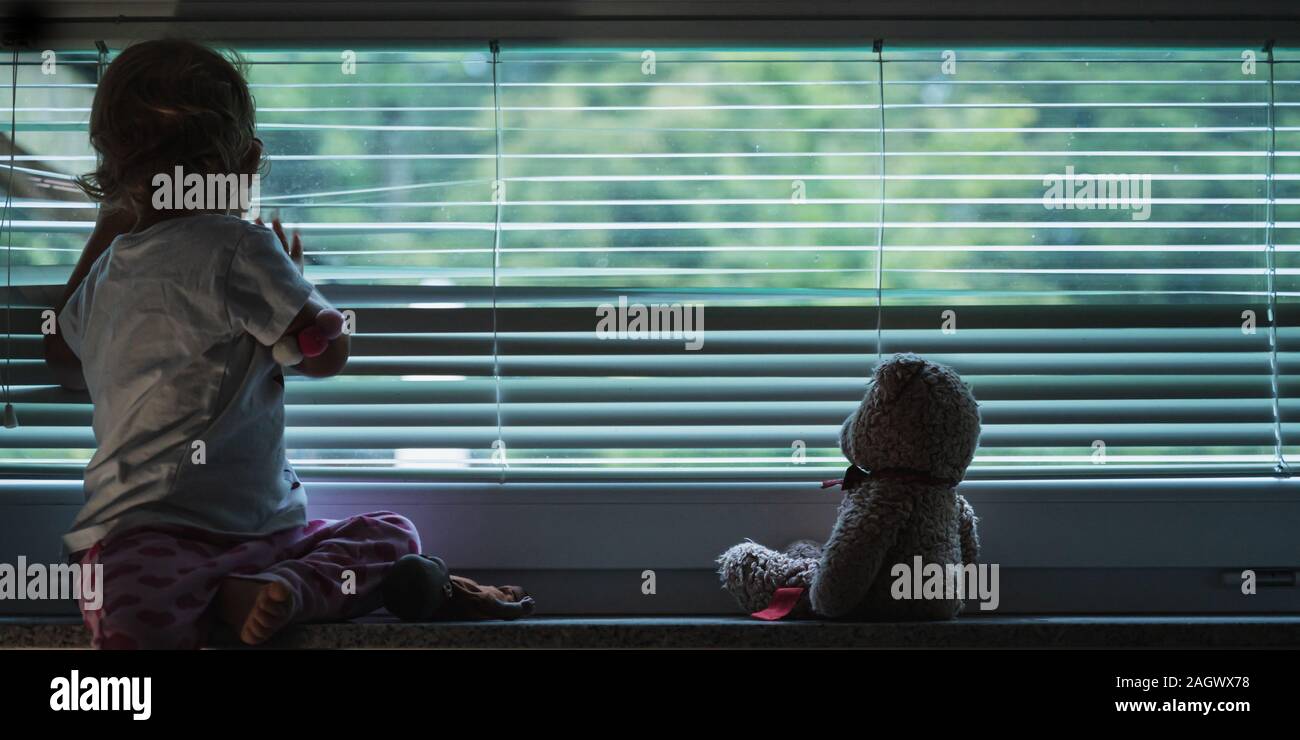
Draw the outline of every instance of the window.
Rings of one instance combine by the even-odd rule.
[[[1300,61],[1293,50],[1201,49],[756,48],[672,49],[554,48],[508,44],[357,51],[352,75],[338,50],[245,50],[262,135],[272,156],[260,206],[305,233],[311,278],[339,305],[358,312],[353,360],[342,377],[287,382],[289,455],[310,487],[313,516],[338,517],[382,506],[411,515],[431,549],[470,574],[524,568],[552,612],[729,610],[709,567],[717,552],[747,536],[770,545],[826,534],[838,498],[816,487],[844,470],[835,436],[880,354],[912,350],[957,367],[981,399],[985,424],[981,450],[962,490],[980,512],[985,559],[1004,567],[1003,611],[1294,611],[1294,593],[1279,588],[1242,603],[1219,569],[1293,564],[1296,496],[1284,468],[1295,456],[1300,380],[1296,380]],[[12,339],[5,371],[22,426],[1,432],[0,547],[55,561],[58,536],[80,504],[80,472],[93,450],[88,399],[53,387],[40,359],[40,312],[54,302],[95,216],[70,180],[94,162],[84,128],[101,58],[94,52],[58,51],[56,75],[45,75],[40,54],[21,55],[12,195]],[[649,606],[634,587],[645,567],[673,572],[674,584]],[[634,323],[642,305],[661,333]]]
[[[910,350],[950,363],[971,383],[982,404],[986,429],[972,478],[1274,474],[1296,444],[1294,225],[1299,65],[1294,55],[1224,49],[1166,50],[784,49],[658,51],[520,48],[359,52],[351,75],[337,51],[248,51],[249,75],[271,161],[261,206],[305,233],[312,277],[337,304],[358,311],[354,358],[345,375],[328,381],[291,380],[287,391],[290,453],[307,480],[624,481],[805,481],[831,476],[844,465],[834,439],[879,354]],[[9,376],[22,427],[0,433],[0,466],[8,476],[76,476],[93,449],[87,401],[50,387],[39,358],[38,320],[75,260],[94,214],[69,181],[93,162],[84,129],[99,59],[92,53],[61,52],[56,75],[44,74],[39,54],[21,59],[13,191],[14,336]]]

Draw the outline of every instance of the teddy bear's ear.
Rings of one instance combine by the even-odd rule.
[[[926,360],[912,353],[899,353],[881,362],[874,371],[874,378],[880,402],[891,403],[907,388],[922,375],[929,364]]]

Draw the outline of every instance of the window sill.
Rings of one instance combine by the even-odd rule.
[[[745,649],[784,648],[859,648],[868,649],[935,648],[977,649],[982,648],[1300,648],[1300,616],[1237,617],[1035,616],[964,617],[950,622],[906,623],[761,622],[743,617],[698,617],[666,618],[628,617],[612,618],[535,618],[512,622],[410,624],[379,617],[348,623],[305,625],[289,629],[268,647],[304,649],[576,648],[583,649],[634,648],[722,648]],[[76,618],[0,619],[0,648],[85,648],[86,632]],[[219,636],[213,647],[238,647],[229,636]]]
[[[548,613],[593,615],[726,613],[733,607],[718,585],[714,559],[728,547],[749,538],[775,548],[800,538],[825,538],[834,520],[839,495],[808,485],[711,484],[692,489],[654,484],[572,485],[310,484],[310,517],[336,518],[388,508],[415,521],[426,552],[440,555],[457,571],[488,582],[518,583],[534,593]],[[1002,613],[1071,614],[1271,614],[1300,612],[1300,587],[1261,588],[1257,595],[1243,596],[1232,577],[1244,569],[1295,570],[1298,565],[1292,524],[1300,518],[1300,479],[1187,479],[1146,481],[969,481],[961,487],[980,515],[981,561],[1002,567]],[[0,482],[0,562],[59,562],[59,540],[81,504],[80,485],[74,482]],[[44,603],[0,603],[0,615],[67,614],[73,609]],[[655,571],[659,595],[647,598],[640,590],[644,571]]]

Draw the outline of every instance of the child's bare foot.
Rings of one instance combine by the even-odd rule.
[[[223,579],[217,595],[217,606],[220,619],[237,631],[242,642],[253,645],[267,641],[290,622],[293,616],[293,604],[292,595],[287,587],[279,581],[258,581],[232,577]]]

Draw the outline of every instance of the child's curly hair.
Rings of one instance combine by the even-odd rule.
[[[149,207],[154,177],[161,173],[171,174],[176,166],[200,175],[253,174],[263,163],[251,159],[255,138],[255,103],[241,71],[245,64],[235,53],[228,56],[191,41],[169,39],[143,42],[129,46],[109,64],[95,92],[89,123],[90,142],[101,158],[95,170],[76,179],[79,186],[90,198],[113,210],[124,210],[138,214]]]

